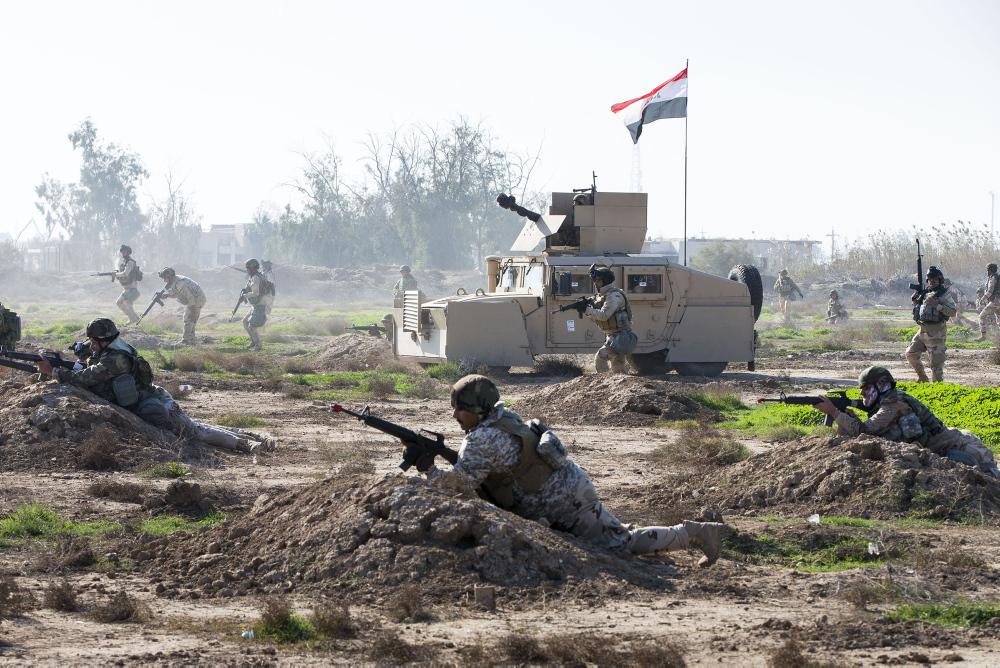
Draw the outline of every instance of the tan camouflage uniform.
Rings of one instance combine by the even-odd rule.
[[[266,305],[263,301],[263,277],[259,272],[249,276],[244,289],[244,293],[247,301],[253,308],[243,319],[243,325],[250,339],[252,348],[260,350],[262,346],[259,330],[266,323]]]
[[[638,339],[631,329],[632,324],[630,311],[625,293],[613,285],[606,285],[600,288],[594,304],[586,309],[585,315],[593,319],[606,335],[605,343],[595,354],[595,368],[600,374],[609,371],[609,362],[611,373],[626,373],[626,361],[635,348]]]
[[[893,390],[879,402],[877,411],[863,422],[849,412],[838,412],[835,418],[838,434],[852,436],[867,434],[879,436],[893,441],[918,443],[941,456],[975,466],[983,472],[998,476],[997,467],[992,451],[977,437],[967,430],[959,430],[946,427],[918,400],[902,392]]]
[[[536,494],[527,494],[515,480],[513,484],[513,506],[510,511],[527,519],[541,522],[556,529],[609,548],[620,549],[639,554],[662,550],[682,550],[688,548],[693,538],[697,538],[707,523],[687,522],[669,527],[652,527],[634,528],[621,522],[601,502],[589,477],[579,466],[566,457],[564,447],[555,440],[558,451],[546,459],[557,466]],[[430,479],[443,486],[478,487],[489,475],[510,473],[520,460],[522,445],[517,437],[493,426],[503,417],[521,422],[521,418],[498,402],[494,408],[477,426],[467,433],[459,450],[458,461],[450,472],[432,468],[427,474]]]
[[[270,292],[262,297],[261,302],[264,306],[266,315],[269,317],[271,313],[275,297],[274,292]],[[273,270],[274,269],[266,270],[261,269],[261,273],[265,280],[271,283],[272,287],[274,285]]]
[[[123,291],[116,301],[116,305],[128,316],[130,324],[138,322],[139,316],[134,309],[133,305],[140,295],[135,278],[137,264],[133,258],[129,257],[120,259],[117,272],[114,277],[121,285]]]
[[[185,306],[184,317],[183,321],[184,325],[183,343],[192,344],[196,343],[195,328],[202,309],[206,302],[206,296],[200,285],[190,278],[180,275],[175,275],[174,279],[166,286],[163,297],[177,299],[179,303]]]
[[[799,286],[787,275],[780,275],[775,282],[773,288],[779,297],[779,308],[783,315],[783,319],[786,324],[791,322],[791,303],[794,293],[798,291],[799,297],[803,296]]]
[[[979,314],[979,320],[981,335],[985,338],[989,334],[988,330],[995,328],[1000,322],[1000,284],[1000,275],[992,274],[987,280],[982,300],[982,309]]]
[[[922,360],[923,352],[928,353],[931,365],[932,377],[933,382],[944,382],[944,366],[946,357],[947,319],[955,315],[956,309],[954,299],[949,290],[945,290],[939,297],[928,296],[920,308],[919,330],[906,351],[907,360],[917,374],[919,382],[929,382]]]

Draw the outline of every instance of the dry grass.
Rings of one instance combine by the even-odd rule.
[[[535,362],[534,373],[541,376],[570,377],[575,377],[583,375],[584,371],[583,367],[575,358],[567,356],[546,356]]]
[[[97,558],[91,546],[90,539],[76,536],[61,536],[54,549],[47,550],[38,555],[36,562],[36,569],[42,572],[60,572],[70,569],[81,569],[90,567],[97,562]]]
[[[64,612],[71,612],[76,611],[79,607],[76,592],[71,583],[64,578],[58,582],[52,582],[45,589],[43,602],[46,608],[57,611]]]
[[[838,668],[844,664],[833,662],[811,660],[805,653],[801,645],[794,638],[787,640],[785,644],[773,650],[768,657],[767,664],[769,668]]]
[[[91,435],[83,443],[79,451],[79,466],[84,469],[95,470],[116,470],[121,467],[116,455],[118,435],[109,427],[102,425],[95,429]]]
[[[368,380],[367,385],[367,391],[375,399],[383,400],[393,395],[397,394],[394,380],[387,378],[373,377]]]
[[[92,482],[86,490],[89,495],[99,498],[106,498],[113,501],[124,503],[133,503],[142,504],[146,491],[145,487],[136,483],[104,479]]]
[[[104,623],[135,622],[142,622],[148,620],[151,615],[149,608],[131,596],[124,590],[120,590],[111,596],[106,602],[94,610],[94,618],[98,621]]]
[[[391,662],[397,665],[401,665],[432,660],[437,653],[437,649],[427,646],[414,645],[402,639],[397,631],[386,631],[380,632],[371,643],[367,655],[372,659],[379,662]]]
[[[444,395],[444,391],[441,384],[431,378],[422,378],[416,383],[404,392],[405,396],[413,398],[426,399],[438,398]]]
[[[678,645],[662,638],[637,638],[623,644],[621,637],[586,634],[567,634],[549,637],[543,641],[536,637],[523,632],[515,632],[501,638],[492,649],[478,653],[478,660],[493,664],[501,659],[503,663],[578,666],[586,665],[609,666],[626,666],[642,668],[680,668],[685,666],[683,649]],[[477,662],[477,653],[473,651],[465,653],[464,658],[471,662]]]
[[[722,466],[735,463],[747,458],[750,454],[746,446],[705,424],[690,420],[677,423],[680,433],[675,441],[658,447],[644,456],[648,460],[664,464],[671,463],[679,463],[691,466],[711,465]]]
[[[421,590],[416,585],[408,585],[400,588],[395,595],[389,602],[388,617],[397,622],[403,622],[418,623],[431,621],[435,618],[432,613],[424,607]]]
[[[315,373],[316,369],[314,363],[316,359],[312,356],[304,356],[300,357],[291,357],[283,361],[281,366],[286,373],[295,374],[310,374]]]
[[[211,350],[201,350],[188,352],[178,352],[174,354],[172,362],[177,370],[189,372],[209,372],[221,370],[243,375],[269,375],[274,369],[273,364],[267,357],[253,353],[227,353]]]
[[[282,391],[285,398],[296,400],[301,400],[309,398],[311,394],[311,390],[305,386],[295,384],[291,384],[283,387]]]
[[[11,575],[0,576],[0,619],[10,619],[20,617],[35,607],[37,602],[31,592],[21,587]]]
[[[329,638],[338,638],[343,639],[356,637],[358,630],[357,626],[352,617],[348,606],[342,603],[326,602],[315,608],[312,618],[313,624],[320,635]]]

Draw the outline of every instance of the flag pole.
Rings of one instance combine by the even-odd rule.
[[[687,267],[687,203],[688,181],[688,113],[685,109],[685,138],[684,161],[684,227],[683,231],[684,241],[684,251],[683,258],[684,266]],[[686,59],[685,69],[687,72],[689,65],[689,60]],[[688,86],[690,81],[688,70],[687,74]]]

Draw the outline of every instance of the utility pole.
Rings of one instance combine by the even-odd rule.
[[[835,230],[835,228],[831,228],[831,232],[825,236],[829,237],[831,241],[831,261],[835,260],[835,250],[836,252],[835,241],[837,236]]]

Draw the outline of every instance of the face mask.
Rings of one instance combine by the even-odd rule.
[[[870,408],[877,401],[879,394],[878,390],[874,384],[866,384],[861,389],[861,393],[864,406]]]

